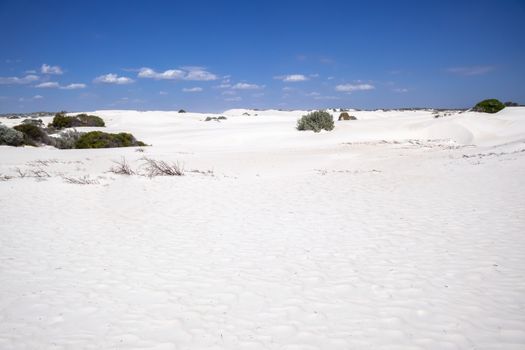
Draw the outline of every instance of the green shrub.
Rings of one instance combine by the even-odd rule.
[[[181,109],[177,112],[180,113],[185,113],[187,112],[183,109]]]
[[[49,124],[49,126],[57,129],[68,128],[73,127],[73,118],[61,113],[57,113],[54,117],[52,123]]]
[[[81,149],[92,148],[104,148],[123,147],[142,146],[146,146],[142,141],[137,141],[133,135],[129,133],[121,133],[115,134],[107,133],[99,131],[92,131],[81,135],[75,144],[75,148]]]
[[[22,124],[30,124],[35,125],[41,127],[45,126],[44,125],[42,120],[40,119],[24,119],[22,122]]]
[[[486,99],[476,104],[472,110],[477,112],[490,113],[496,113],[505,108],[505,106],[503,103],[496,99]]]
[[[93,115],[81,114],[79,114],[75,117],[83,124],[80,126],[100,127],[105,127],[105,123],[103,119],[97,116]]]
[[[57,129],[69,128],[74,127],[104,127],[105,125],[103,119],[95,115],[79,114],[76,116],[67,116],[61,113],[57,113],[53,119],[52,123],[49,124],[49,126]]]
[[[24,135],[24,143],[28,145],[37,146],[40,144],[54,144],[50,138],[45,131],[41,128],[33,124],[21,124],[14,127],[14,129],[23,133]]]
[[[334,129],[334,123],[332,115],[325,111],[318,110],[320,111],[315,111],[303,116],[297,122],[297,129],[302,131],[305,130],[312,130],[315,132],[319,132],[324,129],[325,130],[330,131]]]
[[[16,130],[0,124],[0,145],[19,146],[23,145],[24,143],[24,134],[21,132]]]

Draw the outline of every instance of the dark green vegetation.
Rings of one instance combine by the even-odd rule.
[[[142,141],[137,141],[133,135],[129,133],[121,133],[115,134],[107,133],[99,131],[94,131],[82,134],[78,139],[75,144],[75,148],[79,149],[96,148],[130,147],[135,146],[146,146]]]
[[[21,124],[12,128],[24,134],[24,144],[26,145],[37,146],[43,144],[49,145],[53,145],[54,143],[44,130],[38,126],[33,124]]]
[[[487,99],[478,103],[474,106],[472,110],[477,112],[490,113],[496,113],[505,108],[505,106],[503,103],[496,99]]]
[[[301,117],[297,122],[297,129],[302,131],[305,130],[312,130],[315,132],[319,132],[322,130],[330,131],[334,129],[334,123],[332,115],[325,111],[319,110],[320,111],[315,111]]]
[[[103,119],[95,115],[79,114],[75,116],[68,116],[63,113],[57,113],[53,119],[52,123],[48,126],[57,129],[76,127],[104,127],[105,125]]]
[[[85,126],[96,127],[102,127],[106,125],[100,117],[86,114],[79,114],[75,116],[68,116],[63,112],[59,112],[55,116],[52,122],[48,126],[48,128],[44,128],[41,120],[31,119],[25,119],[22,123],[11,128],[0,124],[0,145],[19,146],[29,145],[33,146],[50,145],[60,149],[72,149],[125,147],[146,146],[146,144],[137,140],[131,133],[117,133],[115,134],[98,131],[87,132],[87,133],[77,131],[74,127],[81,127]],[[56,131],[66,128],[71,128],[71,129],[59,132]]]

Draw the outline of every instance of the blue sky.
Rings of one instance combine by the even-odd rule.
[[[374,108],[385,107],[469,107],[481,99],[492,97],[525,103],[525,1],[187,1],[14,1],[0,0],[0,112],[113,109],[170,110],[182,108],[193,111],[214,112],[236,107],[259,108],[314,108],[337,107]]]

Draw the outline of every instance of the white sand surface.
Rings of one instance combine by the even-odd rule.
[[[228,120],[204,122],[205,117],[219,115],[152,111],[92,111],[106,120],[108,132],[128,131],[151,146],[138,153],[136,148],[85,150],[0,146],[0,186],[0,349],[433,349],[525,349],[525,108],[507,108],[494,115],[466,112],[435,119],[429,111],[354,111],[357,121],[337,121],[333,132],[298,132],[294,123],[304,112],[233,110],[222,113]],[[180,177],[154,177],[117,175],[107,171],[123,157],[139,173],[145,157],[183,164],[186,174]],[[88,178],[97,184],[80,185],[68,183],[63,178]],[[0,120],[9,126],[21,120]]]

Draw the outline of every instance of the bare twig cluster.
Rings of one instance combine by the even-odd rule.
[[[25,170],[23,170],[17,167],[15,170],[17,177],[22,178],[28,177],[39,178],[48,178],[52,176],[46,171],[40,167],[35,169]]]
[[[85,175],[81,177],[72,177],[64,176],[62,177],[63,179],[66,183],[83,185],[94,184],[99,184],[99,181],[95,179],[90,179],[89,175]]]
[[[113,161],[114,165],[109,171],[116,174],[123,175],[134,175],[135,171],[131,169],[130,165],[129,165],[124,157],[119,161]]]
[[[170,163],[163,161],[161,161],[146,157],[141,158],[145,163],[143,166],[145,170],[148,177],[163,176],[184,176],[184,171],[183,167],[178,162],[174,163]]]

